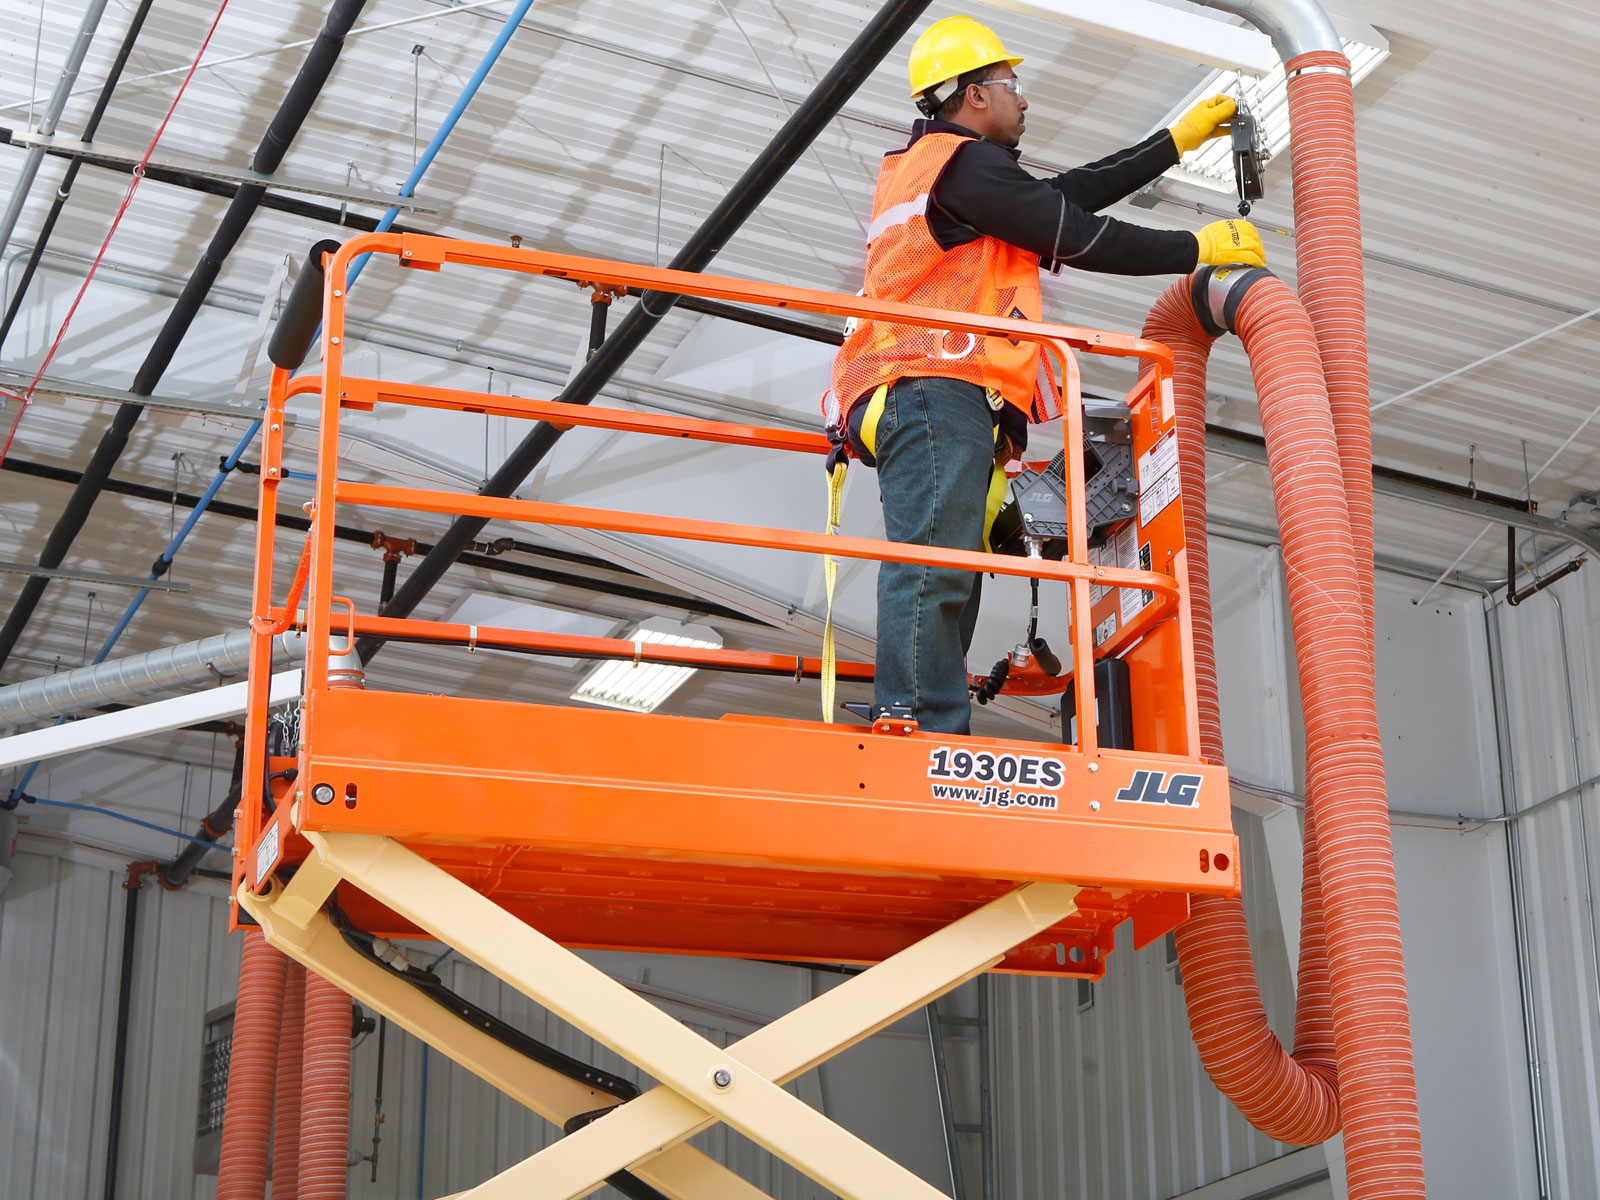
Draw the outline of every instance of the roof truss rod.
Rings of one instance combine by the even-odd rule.
[[[535,565],[499,552],[461,554],[459,565],[651,605],[654,611],[681,611],[750,624],[766,623],[735,609],[695,595],[682,595],[644,586]],[[199,502],[197,495],[113,478],[106,481],[105,491],[155,503],[193,509]],[[640,573],[603,558],[549,547],[520,543],[514,548],[521,554],[634,577]],[[79,481],[81,472],[29,461],[11,454],[0,469],[30,477],[71,485]],[[207,510],[211,514],[254,523],[258,518],[257,506],[213,499]],[[337,524],[334,535],[341,541],[372,546],[376,532]],[[278,513],[277,528],[303,533],[309,531],[309,519],[293,513]],[[428,542],[418,540],[416,553],[425,554],[433,548]],[[140,579],[139,587],[155,587],[150,581]]]
[[[169,592],[186,593],[190,590],[190,584],[167,580],[152,580],[142,577],[121,576],[82,570],[60,569],[47,569],[24,563],[0,561],[0,573],[22,574],[62,580],[83,582],[106,586],[156,590]]]
[[[271,173],[232,167],[178,155],[157,155],[152,157],[148,167],[231,184],[250,184],[274,190],[305,194],[351,203],[367,204],[383,208],[398,207],[411,212],[430,214],[438,212],[437,207],[418,202],[414,197],[348,188],[331,181],[298,180]],[[0,139],[17,146],[42,147],[49,155],[69,159],[80,159],[90,165],[130,169],[144,157],[142,152],[57,135],[53,136],[0,128]]]

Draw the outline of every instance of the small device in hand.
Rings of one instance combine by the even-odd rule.
[[[1239,197],[1238,211],[1241,217],[1247,217],[1254,202],[1265,196],[1261,170],[1266,157],[1258,139],[1258,127],[1252,114],[1241,106],[1229,123],[1236,186]]]

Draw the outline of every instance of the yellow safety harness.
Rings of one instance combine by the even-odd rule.
[[[836,692],[836,651],[833,613],[838,564],[834,556],[824,554],[826,608],[821,670],[821,693],[823,723],[833,723]],[[1003,464],[997,461],[994,466],[986,497],[982,547],[986,553],[991,550],[989,539],[994,521],[1005,501],[1008,481]],[[840,456],[829,472],[826,536],[838,536],[842,518],[842,498],[848,460]],[[885,407],[890,384],[882,384],[875,389],[868,401],[859,432],[859,441],[876,458],[876,433]],[[992,408],[1004,402],[997,392],[988,388],[986,395]],[[999,444],[1000,428],[997,422],[994,428],[995,445]]]

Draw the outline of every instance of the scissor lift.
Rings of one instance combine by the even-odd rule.
[[[241,805],[235,861],[236,919],[259,924],[271,942],[558,1125],[610,1108],[539,1154],[470,1191],[472,1196],[580,1197],[622,1169],[683,1200],[750,1200],[763,1194],[684,1143],[696,1131],[723,1120],[841,1196],[875,1200],[942,1194],[784,1091],[782,1084],[985,970],[1098,978],[1124,919],[1142,947],[1186,919],[1189,894],[1237,895],[1239,876],[1225,770],[1199,757],[1180,499],[1163,493],[1092,554],[1084,515],[1083,426],[1075,351],[1140,359],[1146,372],[1128,397],[1135,458],[1152,473],[1172,460],[1171,358],[1161,345],[1111,333],[870,301],[863,298],[438,238],[374,233],[353,238],[327,259],[319,379],[275,371],[265,419],[245,777],[268,781],[260,802]],[[828,452],[821,435],[358,378],[344,372],[347,269],[365,252],[429,271],[467,266],[1034,341],[1052,358],[1062,390],[1071,531],[1062,561],[339,480],[341,410],[409,405],[817,455]],[[333,553],[338,506],[352,504],[984,571],[1064,583],[1069,598],[1072,662],[1121,657],[1132,681],[1133,747],[1100,746],[1093,671],[1072,671],[1077,742],[1047,743],[743,716],[709,720],[352,687],[329,662],[364,637],[480,648],[817,677],[819,658],[658,645],[366,615],[336,591]],[[726,1050],[711,1044],[572,953],[578,947],[862,964],[868,969]],[[630,1102],[528,1058],[437,1004],[350,941],[348,932],[443,941],[662,1082]],[[286,401],[306,392],[321,395],[314,506],[301,564],[283,602],[275,602],[274,555]],[[307,649],[297,745],[290,756],[268,752],[270,639],[291,627],[305,630]],[[839,663],[841,678],[870,680],[870,663]],[[1131,544],[1144,568],[1117,563],[1111,547]]]

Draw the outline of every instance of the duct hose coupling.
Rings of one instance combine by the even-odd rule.
[[[1219,337],[1226,333],[1236,333],[1235,322],[1238,307],[1249,289],[1263,278],[1275,277],[1269,269],[1225,264],[1200,267],[1191,277],[1191,301],[1194,313],[1203,329],[1212,337]]]

